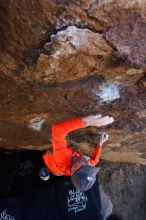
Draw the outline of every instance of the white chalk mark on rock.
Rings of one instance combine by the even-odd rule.
[[[42,127],[42,126],[46,119],[39,117],[38,118],[34,118],[30,121],[29,128],[34,129],[32,130],[40,131]]]
[[[100,87],[99,92],[96,93],[96,95],[100,97],[101,101],[100,101],[101,103],[106,102],[110,102],[115,100],[119,98],[120,98],[119,88],[118,87],[118,83],[116,82],[109,82],[107,83],[103,83]]]

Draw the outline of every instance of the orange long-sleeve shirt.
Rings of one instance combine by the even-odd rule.
[[[73,118],[57,124],[53,125],[52,130],[52,139],[53,149],[53,153],[51,154],[47,152],[44,154],[43,158],[47,167],[52,173],[60,175],[61,174],[68,175],[66,176],[71,176],[72,158],[73,153],[77,152],[72,147],[68,146],[65,138],[65,135],[72,131],[80,128],[84,128],[86,127],[82,119],[83,118]],[[95,149],[91,155],[91,157],[88,163],[94,166],[98,163],[101,151],[101,146],[97,145]]]

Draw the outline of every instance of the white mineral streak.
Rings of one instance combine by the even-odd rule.
[[[90,30],[86,29],[80,29],[74,26],[69,26],[67,29],[60,31],[55,35],[53,35],[51,36],[51,40],[50,42],[45,44],[45,48],[47,49],[48,48],[52,45],[51,56],[55,58],[59,58],[61,56],[68,55],[76,53],[76,50],[84,50],[90,42],[89,37],[93,34]],[[57,39],[57,44],[54,44],[54,40],[55,42]],[[53,45],[58,45],[57,48]],[[73,48],[74,46],[74,50]],[[95,48],[95,45],[94,46]]]
[[[120,94],[118,86],[118,83],[114,82],[107,82],[109,83],[104,83],[100,86],[99,91],[95,94],[100,97],[101,101],[100,101],[101,103],[106,102],[111,102],[119,98],[120,98]]]
[[[37,118],[35,118],[31,119],[29,126],[29,128],[30,128],[36,131],[40,131],[42,127],[42,126],[46,119],[39,117]]]
[[[86,43],[89,32],[92,32],[86,29],[81,29],[77,28],[74,26],[69,26],[66,30],[58,32],[58,36],[64,39],[65,36],[67,38],[65,39],[71,42],[73,46],[78,47],[82,47]]]
[[[93,32],[88,29],[82,29],[78,28],[75,26],[70,26],[63,30],[59,31],[54,35],[51,36],[50,42],[46,43],[44,47],[44,48],[50,52],[50,57],[51,59],[50,64],[51,66],[53,62],[55,62],[54,66],[55,65],[59,64],[59,59],[65,56],[66,57],[70,57],[70,55],[75,55],[79,53],[88,53],[89,56],[99,55],[103,56],[107,56],[111,53],[112,49],[107,43],[104,39],[102,34],[96,33]]]

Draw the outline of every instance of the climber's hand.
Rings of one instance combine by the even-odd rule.
[[[114,121],[113,117],[107,116],[102,117],[102,115],[98,115],[100,114],[96,115],[93,115],[85,117],[83,117],[83,120],[86,126],[94,126],[99,127],[107,125],[113,123]]]
[[[100,139],[100,144],[98,145],[102,146],[104,142],[106,142],[108,140],[109,136],[106,132],[103,132]]]

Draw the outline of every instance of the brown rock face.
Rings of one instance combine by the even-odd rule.
[[[36,70],[37,74],[36,75],[37,79],[42,80],[42,79],[46,82],[63,82],[69,80],[74,80],[79,79],[88,75],[94,75],[94,69],[98,69],[103,67],[103,68],[107,66],[106,61],[107,63],[112,52],[112,49],[103,38],[102,34],[95,33],[87,29],[80,29],[70,25],[67,29],[60,31],[55,35],[51,35],[51,42],[44,44],[45,51],[50,54],[48,55],[42,53],[38,58],[36,66]]]
[[[101,22],[106,23],[108,29],[105,33],[105,37],[110,44],[116,49],[117,56],[125,60],[125,62],[133,66],[140,67],[146,65],[146,58],[145,60],[146,54],[145,46],[146,26],[145,24],[146,20],[146,14],[144,9],[146,5],[146,1],[140,1],[134,0],[130,1],[114,0],[110,1],[106,0],[102,0],[90,7],[89,14],[93,17],[99,19]]]
[[[126,220],[136,220],[140,219],[141,220],[145,220],[146,213],[145,194],[146,169],[146,167],[142,165],[131,164],[125,163],[113,163],[105,162],[107,163],[102,163],[102,169],[100,177],[101,184],[102,184],[105,191],[107,193],[111,200],[113,204],[113,212],[115,213],[122,218]]]
[[[62,0],[54,1],[44,0],[20,1],[22,2],[8,0],[4,1],[0,0],[0,19],[1,17],[0,29],[1,33],[0,38],[1,43],[0,58],[0,81],[1,85],[0,92],[0,147],[11,149],[47,149],[51,144],[51,126],[52,124],[71,117],[88,115],[98,113],[113,115],[115,119],[115,124],[99,130],[106,130],[110,135],[110,140],[103,150],[102,158],[112,161],[124,161],[141,163],[146,164],[146,88],[145,84],[146,78],[146,14],[144,9],[146,6],[146,1],[135,0],[129,1],[100,0],[100,1],[91,0],[69,1]],[[70,140],[73,145],[82,147],[87,152],[89,152],[97,138],[91,134],[96,134],[97,129],[93,128],[89,128],[84,130],[76,132],[70,135]]]

